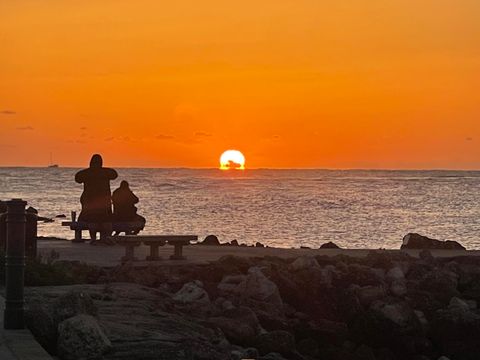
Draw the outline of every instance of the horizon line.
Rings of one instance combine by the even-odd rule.
[[[296,168],[294,167],[276,168],[264,167],[250,168],[249,167],[240,170],[236,169],[231,170],[239,172],[253,170],[301,170],[324,171],[406,171],[404,172],[413,171],[447,171],[470,172],[475,172],[480,171],[480,168],[472,169],[439,168],[359,168],[338,168],[304,167],[300,167]],[[188,167],[182,166],[168,167],[142,166],[144,167],[134,166],[117,166],[114,165],[105,167],[109,168],[132,169],[160,169],[173,170],[218,170],[224,172],[226,171],[217,167]],[[0,165],[0,169],[24,168],[45,169],[49,169],[48,166],[11,165],[10,165]],[[60,166],[52,169],[82,169],[88,167],[82,166]]]

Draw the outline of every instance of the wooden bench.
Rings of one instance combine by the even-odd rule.
[[[70,227],[70,229],[75,231],[75,237],[73,242],[84,242],[82,235],[82,230],[92,230],[97,232],[106,231],[104,230],[116,232],[118,234],[122,232],[129,233],[135,232],[137,233],[143,229],[145,224],[142,222],[123,222],[101,223],[93,223],[76,221],[76,212],[72,211],[71,216],[71,221],[65,221],[60,225]]]
[[[150,253],[145,260],[152,261],[160,260],[159,251],[159,247],[167,244],[174,246],[174,254],[170,256],[170,260],[184,260],[187,258],[183,254],[183,246],[189,245],[191,241],[197,241],[199,236],[189,235],[146,235],[142,236],[132,235],[127,235],[125,236],[116,236],[109,238],[118,244],[125,247],[125,256],[122,257],[121,261],[124,262],[137,260],[134,255],[134,249],[142,243],[150,247]]]

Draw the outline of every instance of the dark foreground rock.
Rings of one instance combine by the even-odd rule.
[[[340,247],[334,243],[330,241],[330,242],[325,243],[320,246],[320,249],[340,249]]]
[[[37,338],[51,353],[68,360],[85,359],[125,360],[130,359],[283,359],[306,360],[316,359],[337,360],[438,360],[442,355],[450,359],[479,359],[480,312],[477,307],[480,296],[480,259],[476,257],[436,258],[429,256],[414,258],[400,252],[374,251],[362,259],[340,255],[333,257],[311,255],[292,259],[269,257],[252,259],[229,256],[207,265],[163,266],[136,268],[127,265],[104,271],[99,284],[27,288],[27,315],[28,325]]]
[[[209,235],[200,243],[198,244],[202,245],[215,246],[220,246],[220,243],[217,237],[218,236],[213,235]]]
[[[461,244],[455,241],[449,241],[451,240],[443,241],[433,239],[414,233],[409,233],[403,238],[403,242],[400,249],[433,249],[456,250],[467,250]]]

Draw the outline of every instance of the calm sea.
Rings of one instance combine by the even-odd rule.
[[[144,234],[169,233],[182,234],[217,235],[221,241],[236,240],[250,244],[259,241],[272,246],[283,247],[318,246],[327,241],[333,241],[342,247],[357,248],[398,248],[404,235],[409,232],[418,232],[435,238],[457,240],[470,249],[480,249],[480,172],[434,171],[339,171],[317,170],[253,170],[226,172],[214,169],[143,169],[119,168],[119,179],[113,182],[112,190],[124,179],[130,182],[132,190],[140,197],[139,213],[148,219]],[[80,169],[66,168],[0,168],[0,199],[22,198],[39,210],[40,215],[51,217],[61,214],[69,216],[72,210],[80,212],[79,198],[83,187],[74,182],[74,174]],[[39,235],[72,238],[74,233],[60,225],[62,218],[52,223],[39,225]]]

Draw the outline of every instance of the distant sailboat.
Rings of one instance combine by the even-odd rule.
[[[58,168],[59,166],[58,164],[54,164],[53,161],[52,153],[50,153],[50,165],[49,163],[48,168]]]

